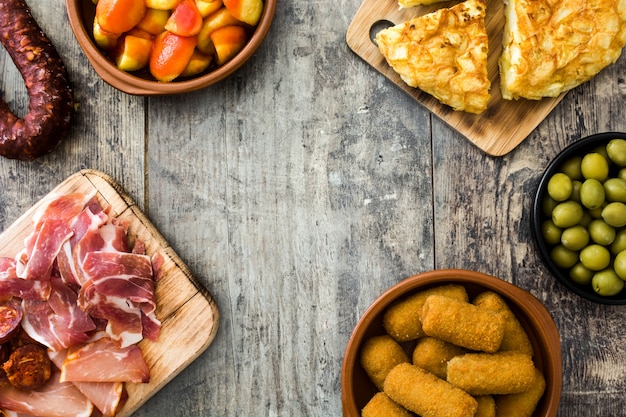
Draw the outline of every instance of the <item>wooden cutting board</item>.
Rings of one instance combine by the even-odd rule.
[[[128,417],[209,347],[216,335],[219,323],[219,311],[210,294],[192,275],[188,268],[131,199],[112,178],[101,172],[90,170],[83,170],[67,178],[50,193],[92,192],[96,191],[101,203],[112,206],[112,214],[129,222],[129,234],[131,238],[138,237],[145,242],[148,256],[158,252],[162,253],[165,259],[162,271],[162,277],[156,287],[157,306],[156,315],[162,323],[161,333],[157,342],[143,340],[139,345],[151,370],[151,381],[146,384],[126,384],[129,396],[128,401],[117,416]],[[0,235],[0,256],[14,257],[24,246],[24,238],[32,232],[32,216],[46,197],[29,209],[12,225]]]
[[[487,11],[485,23],[489,39],[488,70],[491,85],[491,96],[487,110],[480,115],[454,111],[449,107],[441,104],[430,95],[405,84],[386,62],[372,39],[380,29],[393,24],[400,24],[414,17],[428,13],[442,7],[450,7],[459,1],[448,1],[430,6],[419,6],[407,9],[400,9],[396,0],[364,0],[348,28],[346,39],[349,47],[359,56],[420,103],[486,153],[493,156],[501,156],[507,154],[523,141],[543,120],[560,101],[563,96],[535,101],[521,99],[517,101],[504,100],[501,95],[498,62],[502,49],[502,36],[504,23],[503,6],[502,0],[487,0]]]

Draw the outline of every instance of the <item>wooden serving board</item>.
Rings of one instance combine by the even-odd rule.
[[[385,27],[384,23],[400,24],[410,19],[433,11],[439,8],[452,6],[459,1],[448,1],[429,6],[421,6],[405,9],[400,9],[396,0],[364,0],[348,28],[346,39],[349,47],[359,56],[420,103],[486,153],[493,156],[501,156],[507,154],[523,141],[543,120],[562,99],[563,94],[557,98],[545,98],[539,101],[521,99],[516,101],[504,100],[501,95],[498,62],[502,49],[502,36],[504,25],[503,0],[487,0],[487,9],[485,21],[489,39],[488,70],[491,86],[490,92],[491,98],[486,111],[478,115],[453,110],[428,94],[406,85],[387,63],[375,44],[372,40],[379,29]]]
[[[112,178],[101,172],[90,170],[83,170],[72,175],[52,190],[50,194],[79,192],[90,193],[95,191],[102,204],[111,206],[113,215],[129,222],[129,235],[131,239],[138,237],[145,242],[148,256],[161,251],[165,260],[161,271],[162,275],[156,287],[157,306],[156,315],[162,323],[161,333],[157,342],[143,340],[139,345],[151,370],[150,382],[146,384],[126,384],[129,396],[128,400],[117,416],[128,417],[209,347],[216,335],[219,324],[219,311],[210,294],[192,275],[188,268],[131,199]],[[24,247],[24,238],[32,232],[32,215],[44,203],[45,197],[29,209],[12,225],[0,235],[0,255],[13,257]]]

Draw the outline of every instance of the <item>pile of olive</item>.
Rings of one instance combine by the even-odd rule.
[[[544,240],[551,248],[550,257],[557,266],[566,271],[573,282],[582,285],[590,285],[597,294],[604,296],[612,296],[622,292],[626,283],[626,139],[612,139],[606,144],[589,151],[582,155],[569,158],[560,167],[558,171],[549,178],[547,185],[547,192],[542,201],[542,211],[549,218],[541,224],[541,232]]]

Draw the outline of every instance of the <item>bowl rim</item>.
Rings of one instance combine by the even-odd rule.
[[[166,83],[145,79],[117,69],[113,64],[95,45],[86,29],[85,25],[81,24],[82,18],[82,0],[65,0],[69,23],[80,46],[94,70],[106,83],[119,90],[128,94],[142,96],[159,96],[185,93],[195,91],[212,85],[222,80],[240,68],[255,52],[267,36],[274,18],[277,0],[264,0],[264,7],[258,24],[255,28],[252,37],[238,54],[225,64],[210,72],[201,76],[191,79]]]
[[[508,303],[512,303],[516,309],[522,309],[527,316],[542,322],[546,325],[535,329],[537,338],[544,344],[553,347],[543,352],[550,360],[543,363],[543,372],[546,378],[546,389],[542,401],[547,412],[540,417],[556,417],[558,410],[562,388],[562,358],[560,336],[554,320],[543,304],[534,296],[525,290],[499,278],[481,272],[461,269],[438,269],[420,273],[407,278],[395,284],[373,301],[363,314],[357,323],[350,337],[345,350],[341,372],[341,389],[343,417],[360,417],[360,411],[356,403],[354,387],[351,381],[351,376],[358,365],[358,351],[364,340],[366,331],[370,324],[392,303],[402,296],[423,287],[454,283],[466,284],[480,286],[504,296]]]
[[[545,169],[537,185],[533,201],[531,219],[531,231],[538,251],[541,258],[551,274],[567,288],[582,298],[601,304],[612,305],[626,305],[626,290],[621,291],[621,295],[611,296],[602,296],[594,292],[589,286],[576,284],[559,268],[553,263],[549,256],[550,250],[549,246],[543,239],[541,233],[541,223],[548,218],[542,212],[542,199],[545,194],[549,179],[555,173],[566,159],[583,150],[592,148],[603,142],[607,142],[613,138],[626,139],[626,133],[620,132],[602,132],[583,137],[561,150],[549,163]]]

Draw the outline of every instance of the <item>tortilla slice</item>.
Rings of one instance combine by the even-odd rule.
[[[484,0],[468,0],[449,8],[444,8],[377,32],[376,41],[379,49],[389,64],[409,86],[418,88],[432,95],[442,103],[450,106],[454,109],[478,114],[484,111],[490,98],[489,90],[491,86],[487,71],[488,39],[484,22],[486,7]]]
[[[555,97],[589,80],[603,69],[617,60],[626,44],[626,0],[505,0],[505,24],[503,36],[503,52],[499,61],[502,97],[506,99],[524,98],[538,100],[544,97]]]

